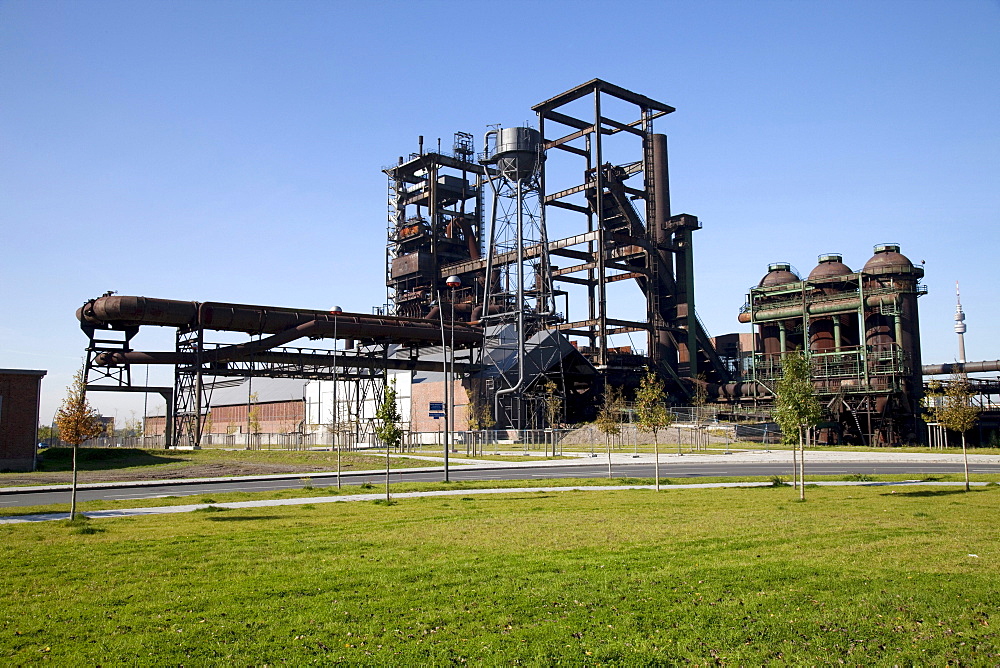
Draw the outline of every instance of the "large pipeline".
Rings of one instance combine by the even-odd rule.
[[[279,335],[283,338],[297,334],[281,343],[301,337],[370,340],[389,340],[396,342],[440,343],[441,335],[438,327],[424,319],[308,310],[211,302],[200,303],[132,296],[104,296],[87,302],[76,313],[83,327],[120,329],[147,325],[248,333]],[[455,345],[475,345],[482,341],[482,330],[467,324],[452,323]],[[275,340],[270,346],[279,345]]]
[[[860,297],[834,300],[829,302],[820,302],[807,305],[809,315],[820,315],[860,309]],[[760,322],[788,319],[802,316],[802,305],[796,305],[774,308],[761,307],[753,312],[754,322]],[[867,306],[875,307],[885,303],[885,297],[880,295],[866,297],[865,302]],[[738,320],[742,323],[751,323],[751,312],[744,312],[739,314]]]
[[[435,361],[372,357],[342,354],[333,355],[319,354],[278,352],[266,350],[253,355],[254,362],[275,364],[298,365],[304,364],[327,367],[339,367],[355,369],[382,369],[432,371],[443,371],[443,362]],[[220,359],[211,355],[214,351],[205,351],[200,356],[195,353],[129,351],[131,352],[108,352],[98,355],[93,362],[99,366],[109,366],[131,364],[195,365],[210,362],[222,362],[228,359],[239,359],[237,355],[227,354]],[[474,371],[474,366],[464,362],[455,362],[454,369],[461,372]],[[226,375],[225,369],[212,369],[212,375]]]
[[[774,395],[765,387],[757,383],[749,382],[733,382],[735,383],[717,384],[707,384],[706,387],[709,400],[721,402],[755,398],[770,398]]]
[[[976,362],[935,364],[925,365],[922,366],[922,374],[927,376],[940,375],[946,375],[1000,371],[1000,360],[984,361]]]

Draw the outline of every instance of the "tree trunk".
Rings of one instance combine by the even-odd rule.
[[[74,520],[76,517],[77,495],[77,476],[78,472],[77,465],[77,460],[78,444],[74,444],[72,454],[72,483],[70,520]]]
[[[386,497],[387,505],[390,501],[390,491],[389,487],[390,483],[390,449],[388,443],[386,446],[386,468],[385,485]]]
[[[608,478],[612,479],[613,476],[612,471],[612,460],[610,435],[607,435],[606,438],[607,449],[608,461]]]
[[[654,465],[655,487],[656,491],[660,491],[660,484],[659,461],[658,439],[657,432],[654,430]]]
[[[962,432],[961,436],[962,440],[962,445],[964,465],[965,487],[965,491],[970,491],[970,486],[969,471],[967,455],[965,432]]]
[[[793,488],[798,489],[798,475],[797,448],[793,445],[793,465],[792,469],[793,477]]]
[[[804,441],[802,428],[800,426],[799,433],[799,478],[800,500],[805,501],[804,480]]]

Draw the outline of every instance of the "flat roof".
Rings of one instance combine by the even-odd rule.
[[[0,375],[28,375],[42,377],[47,374],[47,370],[14,369],[0,369]]]

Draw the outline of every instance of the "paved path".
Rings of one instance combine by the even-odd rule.
[[[832,463],[927,464],[941,463],[961,464],[963,460],[961,452],[933,453],[913,453],[886,451],[857,452],[806,450],[806,464]],[[246,482],[276,480],[298,480],[336,477],[337,471],[320,472],[158,480],[126,481],[80,484],[77,490],[90,490],[231,482]],[[594,457],[585,452],[569,459],[547,460],[543,456],[527,461],[515,461],[483,460],[449,457],[450,471],[493,470],[548,467],[586,467],[607,463],[607,455],[597,450]],[[660,464],[664,466],[680,462],[685,464],[706,463],[790,463],[793,459],[791,450],[733,450],[727,455],[723,449],[707,453],[660,453]],[[392,469],[391,474],[441,472],[443,463],[442,456],[404,454],[390,456],[432,462],[434,466]],[[612,453],[612,466],[653,464],[655,459],[652,453],[633,454],[619,451]],[[69,490],[68,484],[0,487],[0,494],[32,493]],[[970,455],[969,464],[986,464],[1000,465],[1000,455]],[[385,468],[362,471],[341,472],[344,477],[373,477],[385,474]],[[501,452],[502,455],[523,456],[523,451]]]
[[[373,501],[386,498],[384,492],[336,496],[199,504],[91,511],[80,513],[92,519],[143,516],[191,512],[211,507],[233,509],[269,507],[342,502]],[[390,496],[395,500],[422,497],[468,495],[530,493],[539,492],[649,490],[655,489],[653,485],[627,485],[613,486],[598,486],[501,488],[468,490],[448,490],[395,493]],[[826,486],[901,487],[930,486],[962,487],[964,482],[924,482],[918,481],[876,482],[818,481],[809,485]],[[674,484],[661,486],[662,491],[703,488],[747,487],[767,487],[772,483],[760,482],[734,482],[730,483],[708,483]],[[44,513],[0,518],[0,524],[14,524],[69,519],[69,512],[59,513]],[[973,486],[984,486],[988,483],[972,482]]]

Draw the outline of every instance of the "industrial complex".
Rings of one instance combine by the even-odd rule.
[[[155,392],[166,400],[167,412],[158,418],[167,444],[197,446],[223,426],[207,417],[211,406],[227,405],[226,434],[248,429],[254,379],[303,379],[287,400],[298,403],[294,409],[273,408],[291,434],[327,433],[336,443],[374,443],[373,421],[387,383],[394,383],[406,426],[412,433],[449,433],[484,426],[502,432],[593,422],[609,386],[630,400],[647,372],[661,377],[671,405],[706,404],[718,417],[768,421],[783,353],[802,350],[811,361],[815,391],[827,412],[816,442],[885,445],[927,442],[927,428],[922,419],[925,375],[1000,370],[999,363],[922,364],[918,299],[925,292],[923,268],[912,263],[895,243],[878,244],[868,260],[851,270],[840,254],[823,254],[810,274],[800,277],[788,262],[772,263],[734,318],[744,331],[711,338],[696,314],[694,272],[697,216],[671,210],[667,137],[653,126],[675,108],[597,78],[534,105],[535,126],[490,127],[479,136],[457,131],[449,147],[418,145],[387,167],[386,301],[366,313],[173,300],[109,294],[87,301],[77,314],[87,338],[87,391]],[[177,334],[172,351],[136,351],[131,344],[140,327],[171,327]],[[133,366],[173,365],[173,385],[153,388],[139,383]],[[246,379],[246,409],[242,415],[232,387]],[[976,388],[986,395],[997,393],[996,382],[980,382]],[[546,406],[555,392],[560,413],[553,419]],[[625,285],[635,295],[627,304],[616,298]],[[995,431],[997,418],[986,412],[982,424]],[[956,316],[956,333],[965,333],[963,314]],[[212,399],[222,389],[227,403]]]

